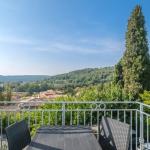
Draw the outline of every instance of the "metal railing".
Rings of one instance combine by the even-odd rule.
[[[102,116],[106,116],[111,118],[116,119],[122,122],[130,124],[132,130],[130,132],[131,137],[130,140],[130,150],[139,150],[137,149],[143,150],[144,146],[148,145],[150,137],[150,106],[139,102],[123,101],[115,101],[111,102],[101,101],[76,101],[64,102],[66,101],[60,102],[56,101],[46,102],[6,102],[2,101],[4,102],[0,102],[0,149],[7,149],[7,142],[5,134],[5,128],[11,124],[23,119],[25,119],[28,121],[28,125],[31,132],[31,136],[35,134],[37,128],[44,125],[55,126],[91,126],[98,140],[99,138],[99,132],[98,127],[100,123]]]

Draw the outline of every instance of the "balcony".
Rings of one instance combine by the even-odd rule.
[[[121,121],[122,122],[130,124],[132,130],[130,130],[130,145],[129,149],[132,150],[144,149],[144,147],[148,147],[150,136],[150,106],[139,102],[122,102],[118,101],[113,102],[97,101],[82,101],[60,102],[56,101],[48,102],[44,102],[38,101],[40,102],[0,102],[0,138],[1,142],[0,145],[0,149],[7,149],[7,142],[5,134],[5,128],[11,124],[23,119],[25,119],[28,123],[29,128],[32,136],[34,136],[37,129],[42,126],[58,127],[63,126],[74,126],[78,127],[81,126],[88,127],[92,127],[93,133],[99,142],[99,131],[98,129],[102,116],[104,116]]]

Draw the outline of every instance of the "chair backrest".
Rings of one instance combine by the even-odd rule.
[[[128,150],[130,138],[130,125],[110,118],[102,117],[101,123],[100,126],[100,143],[103,149],[110,150],[108,149],[113,150]]]
[[[5,129],[6,131],[6,138],[7,136],[9,150],[21,150],[29,144],[30,144],[31,140],[30,132],[29,131],[28,126],[25,120],[21,120],[23,121],[17,122],[11,125]]]

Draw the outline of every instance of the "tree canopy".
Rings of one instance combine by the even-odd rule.
[[[150,90],[150,60],[148,44],[147,37],[147,33],[145,27],[145,21],[141,6],[137,5],[133,11],[128,21],[128,23],[126,35],[126,48],[123,56],[120,62],[116,65],[115,69],[115,73],[114,80],[116,84],[121,83],[121,85],[123,85],[124,92],[129,96],[129,99],[135,99],[138,97],[139,93],[141,93],[145,90]]]

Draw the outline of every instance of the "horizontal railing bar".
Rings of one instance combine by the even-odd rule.
[[[122,105],[122,103],[129,104],[142,104],[142,103],[134,101],[135,102],[131,101],[32,101],[28,102],[22,101],[24,102],[20,101],[0,101],[0,104],[27,104],[27,103],[29,104],[34,103],[39,104],[37,103],[50,104],[65,104],[63,103],[68,104],[94,104],[92,103],[97,104],[108,104],[112,103],[113,104],[117,104],[121,103]]]
[[[19,110],[18,111],[16,110],[0,110],[0,112],[32,112],[45,111],[49,111],[47,112],[52,111],[53,112],[58,111],[62,112],[63,111],[67,111],[65,112],[70,111],[140,111],[136,109],[64,109],[66,110],[58,109],[23,109]]]
[[[149,114],[145,112],[143,112],[139,110],[136,110],[140,113],[142,113],[142,114],[147,116],[150,117],[150,114]]]
[[[43,111],[61,111],[59,112],[63,111],[67,111],[65,112],[70,111],[122,111],[126,110],[127,111],[132,111],[130,110],[135,111],[137,110],[135,109],[64,109],[66,110],[58,109],[59,110],[51,109],[36,109],[32,110],[28,110],[31,111],[39,111],[37,110],[41,111],[45,110]]]
[[[138,103],[140,105],[141,104],[146,107],[150,108],[150,105],[139,102],[135,102]]]

